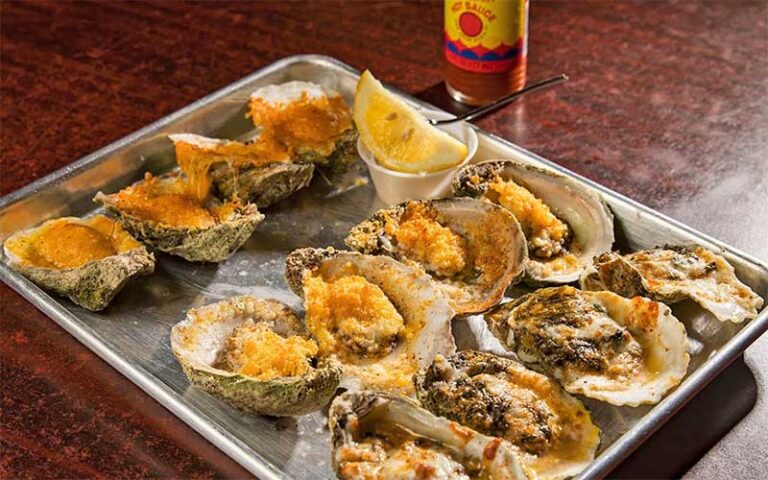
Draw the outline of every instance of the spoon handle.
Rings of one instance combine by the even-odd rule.
[[[567,81],[569,76],[561,74],[530,85],[518,91],[502,97],[491,103],[470,111],[454,118],[443,120],[429,119],[429,123],[433,125],[439,125],[446,124],[458,121],[469,121],[477,118],[494,111],[499,108],[528,93],[544,89],[556,84]]]

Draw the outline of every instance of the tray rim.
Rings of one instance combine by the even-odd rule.
[[[142,367],[130,364],[110,349],[94,330],[77,323],[77,317],[59,306],[59,302],[28,280],[8,267],[4,262],[0,262],[0,279],[110,365],[218,448],[253,474],[265,478],[285,478],[285,473],[276,469],[256,451],[207,420],[198,409],[186,404],[181,396],[154,378],[152,374]],[[597,457],[577,478],[600,478],[606,476],[726,368],[768,329],[768,307],[762,311],[695,370],[673,391],[641,418],[637,423]],[[75,175],[100,158],[130,144],[145,135],[236,91],[257,77],[300,63],[326,64],[354,75],[360,75],[360,71],[333,57],[315,54],[302,54],[281,58],[147,125],[0,198],[0,209],[31,196],[48,184]],[[604,195],[664,222],[763,270],[768,277],[768,265],[755,257],[684,224],[660,212],[621,194],[496,135],[472,125],[478,133],[521,155],[542,163],[562,174],[575,178]],[[391,90],[415,103],[432,108],[436,107],[388,85]]]

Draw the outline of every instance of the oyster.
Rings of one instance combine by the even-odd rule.
[[[260,135],[270,137],[289,152],[298,163],[311,163],[333,171],[344,170],[358,159],[356,144],[358,135],[352,120],[352,112],[344,99],[338,92],[310,82],[292,81],[286,83],[262,87],[251,93],[249,105],[249,115],[256,126],[260,128]]]
[[[509,209],[519,221],[528,241],[529,260],[527,266],[527,278],[529,282],[558,284],[574,282],[595,255],[610,251],[614,238],[612,215],[600,197],[576,181],[548,170],[509,160],[492,160],[466,166],[459,171],[453,181],[453,192],[455,196],[466,196],[485,199]]]
[[[428,275],[385,256],[373,256],[335,250],[306,248],[294,251],[286,259],[286,280],[293,291],[304,298],[305,322],[312,337],[317,341],[321,358],[335,356],[344,366],[344,377],[340,386],[351,389],[370,388],[413,394],[412,376],[421,368],[429,364],[437,353],[450,354],[456,349],[451,332],[451,320],[454,314],[447,301],[434,286]]]
[[[247,296],[240,296],[189,311],[185,319],[173,327],[171,333],[172,350],[192,384],[222,399],[237,408],[250,413],[274,416],[297,416],[319,409],[328,402],[338,386],[342,371],[341,365],[332,359],[317,360],[317,344],[306,336],[306,329],[291,308],[278,301]]]
[[[118,224],[103,215],[97,215],[89,218],[64,217],[47,221],[36,227],[16,233],[4,241],[4,251],[10,266],[43,288],[55,291],[88,310],[96,311],[104,309],[129,280],[137,276],[150,274],[154,271],[155,258],[146,249]]]
[[[419,373],[414,379],[418,397],[424,407],[436,415],[448,418],[483,434],[503,438],[522,450],[524,462],[542,479],[559,479],[578,474],[593,460],[600,441],[600,429],[592,422],[589,412],[580,401],[568,394],[554,381],[525,367],[517,362],[488,353],[473,351],[461,351],[447,358],[438,355],[430,366]]]
[[[265,208],[287,197],[296,191],[309,185],[314,171],[314,166],[309,163],[294,163],[287,151],[269,138],[260,136],[246,143],[215,139],[192,134],[176,134],[169,137],[174,142],[177,163],[189,178],[198,199],[204,201],[212,190],[219,199],[224,200],[236,198],[245,203],[253,203],[259,208]]]
[[[471,429],[432,414],[407,398],[384,393],[363,391],[343,393],[332,402],[328,420],[332,438],[332,464],[338,478],[348,480],[354,479],[405,480],[413,479],[500,480],[526,479],[534,476],[521,461],[518,449],[505,440],[483,435]]]
[[[144,179],[114,194],[108,195],[98,192],[93,200],[105,207],[107,213],[114,215],[124,228],[141,241],[158,250],[178,256],[190,261],[220,262],[231,256],[249,237],[264,217],[253,204],[241,206],[238,202],[222,203],[212,199],[202,205],[189,191],[189,186],[183,177],[175,173],[156,177],[148,173]]]
[[[617,253],[608,253],[595,257],[592,265],[583,272],[580,281],[582,288],[588,290],[608,290],[626,297],[644,296],[669,304],[690,298],[714,315],[718,320],[739,323],[756,317],[758,310],[764,301],[736,277],[733,267],[721,256],[701,246],[667,246],[638,252],[622,256]]]
[[[353,228],[345,241],[348,246],[363,253],[390,256],[406,264],[417,265],[429,274],[449,299],[454,310],[459,314],[479,313],[500,302],[507,287],[523,275],[527,255],[526,242],[518,223],[508,211],[491,203],[465,198],[425,201],[411,201],[379,211],[371,218]]]
[[[689,360],[685,327],[673,315],[666,305],[641,297],[626,299],[610,292],[595,292],[581,291],[569,286],[541,289],[495,308],[484,316],[493,334],[526,365],[555,377],[569,393],[576,393],[617,405],[635,406],[648,403],[657,403],[668,390],[679,384],[687,370]]]

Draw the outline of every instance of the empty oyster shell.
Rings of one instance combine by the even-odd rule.
[[[421,371],[414,379],[418,397],[424,407],[436,415],[445,417],[484,434],[501,438],[517,446],[523,453],[523,460],[541,479],[559,479],[578,474],[593,460],[600,441],[600,429],[592,422],[589,412],[580,401],[568,394],[554,381],[544,375],[535,372],[512,360],[477,351],[461,351],[447,358],[438,355],[429,367]]]
[[[243,206],[236,202],[222,203],[213,200],[201,205],[189,191],[187,184],[179,174],[174,173],[154,178],[149,174],[142,180],[114,194],[108,195],[98,192],[93,201],[103,205],[108,213],[115,216],[122,226],[141,241],[158,250],[178,256],[190,261],[220,262],[230,257],[249,237],[264,217],[253,204]]]
[[[313,342],[306,338],[306,330],[291,308],[278,301],[247,296],[240,296],[189,311],[185,319],[173,327],[171,333],[172,350],[192,384],[224,400],[235,407],[249,413],[274,416],[297,416],[319,409],[328,402],[338,386],[343,368],[333,359],[317,360],[314,356],[316,349]]]
[[[314,166],[308,163],[294,163],[285,149],[275,144],[273,140],[261,141],[262,136],[245,143],[210,138],[192,134],[176,134],[168,137],[174,142],[177,161],[184,172],[189,177],[199,199],[206,200],[211,186],[215,195],[222,200],[237,198],[244,203],[253,203],[259,208],[265,208],[287,197],[298,190],[308,186],[313,176]]]
[[[523,275],[527,256],[526,242],[518,223],[508,211],[491,203],[465,198],[426,201],[411,201],[376,212],[372,217],[353,228],[345,241],[348,246],[363,253],[390,256],[409,265],[415,264],[426,271],[448,297],[454,310],[459,314],[480,313],[500,302],[507,287],[518,280]]]
[[[668,246],[634,253],[622,256],[617,253],[607,253],[593,258],[593,265],[584,270],[580,280],[582,288],[586,290],[609,290],[625,297],[644,296],[669,304],[690,298],[714,315],[718,320],[739,323],[756,317],[758,310],[764,301],[736,277],[733,267],[721,256],[701,246]]]
[[[647,403],[657,403],[668,390],[679,384],[687,370],[689,360],[685,327],[673,315],[666,305],[641,297],[626,299],[610,292],[593,292],[581,291],[569,286],[541,289],[494,308],[484,316],[493,334],[526,365],[555,377],[569,393],[576,393],[617,405],[635,406]]]
[[[412,376],[421,368],[429,364],[437,353],[450,354],[456,349],[451,332],[451,320],[454,314],[448,303],[424,272],[407,266],[388,257],[365,255],[354,252],[307,248],[294,251],[286,259],[286,280],[293,291],[304,298],[305,322],[311,335],[318,342],[320,358],[334,356],[344,365],[344,377],[340,386],[351,389],[370,388],[413,394]]]
[[[38,285],[67,297],[75,303],[89,310],[96,311],[104,309],[129,280],[137,276],[150,274],[154,271],[155,257],[117,224],[102,214],[88,218],[64,217],[47,221],[36,227],[16,233],[4,241],[4,251],[11,267]]]
[[[332,464],[338,478],[347,480],[356,479],[404,480],[429,479],[451,479],[520,480],[535,477],[521,460],[518,449],[508,442],[498,438],[489,437],[444,418],[438,417],[419,407],[415,402],[400,396],[368,391],[343,393],[332,402],[328,419],[332,442]]]
[[[491,160],[463,167],[457,174],[452,185],[454,195],[486,199],[500,204],[511,211],[518,219],[528,240],[527,280],[533,283],[561,284],[576,281],[593,256],[610,251],[614,239],[612,214],[599,196],[576,181],[548,170],[509,160]]]
[[[249,105],[249,115],[260,130],[261,136],[268,135],[288,151],[297,163],[310,163],[333,171],[344,170],[358,159],[356,144],[358,135],[353,123],[351,110],[342,96],[334,90],[309,82],[292,81],[286,83],[262,87],[251,93]]]

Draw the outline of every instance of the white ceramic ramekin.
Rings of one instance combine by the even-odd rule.
[[[418,174],[397,172],[380,165],[360,139],[358,139],[357,146],[359,154],[368,167],[372,179],[378,196],[387,205],[397,204],[409,200],[418,200],[446,196],[450,190],[450,184],[455,174],[460,168],[469,163],[477,151],[478,139],[476,132],[468,122],[457,122],[437,127],[467,145],[468,152],[466,158],[456,166],[435,172]],[[444,112],[429,110],[419,110],[426,118],[445,119],[454,117]]]

